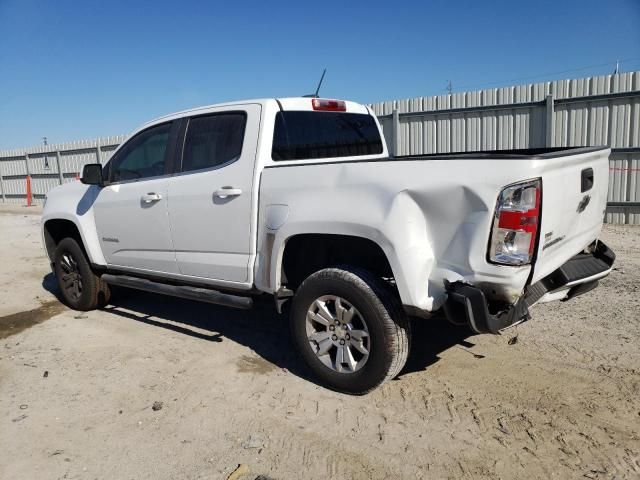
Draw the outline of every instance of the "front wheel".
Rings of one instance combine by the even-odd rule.
[[[298,351],[313,372],[326,387],[342,392],[353,394],[365,394],[398,374],[405,364],[409,350],[410,333],[408,321],[397,296],[386,283],[365,270],[348,267],[323,269],[309,276],[299,287],[293,300],[290,321],[293,341]]]
[[[63,238],[56,248],[54,256],[54,270],[63,301],[70,307],[76,310],[88,311],[105,306],[109,300],[110,294],[109,286],[93,272],[84,252],[78,243],[72,238]]]

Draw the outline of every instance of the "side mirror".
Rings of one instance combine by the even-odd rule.
[[[82,184],[92,185],[96,185],[103,186],[102,165],[98,163],[94,164],[88,164],[84,165],[81,180]]]

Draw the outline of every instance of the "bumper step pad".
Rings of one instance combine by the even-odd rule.
[[[583,279],[595,276],[608,270],[612,267],[615,259],[615,253],[603,243],[599,242],[594,252],[590,253],[581,253],[573,257],[558,269],[542,280],[548,291],[552,291],[570,283]]]

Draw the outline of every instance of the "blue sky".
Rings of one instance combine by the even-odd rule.
[[[140,123],[163,114],[195,106],[237,99],[299,95],[312,92],[324,67],[329,69],[321,92],[322,96],[346,98],[364,103],[445,93],[447,80],[451,80],[455,91],[611,73],[618,58],[623,71],[640,70],[640,0],[468,1],[289,1],[134,1],[0,0],[0,149],[35,145],[46,135],[51,143],[129,132]]]

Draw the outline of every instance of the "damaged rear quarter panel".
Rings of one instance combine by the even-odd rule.
[[[281,285],[281,262],[287,239],[298,234],[308,233],[350,235],[366,238],[378,244],[386,255],[393,272],[403,304],[429,311],[438,309],[446,299],[444,280],[490,285],[498,297],[516,298],[522,292],[530,267],[506,267],[489,264],[486,259],[491,220],[498,193],[503,186],[520,180],[525,160],[509,163],[498,160],[506,169],[495,169],[496,160],[477,159],[451,160],[434,159],[430,160],[394,160],[367,162],[305,164],[268,167],[262,173],[260,192],[257,279],[264,282],[259,288],[275,292]],[[287,206],[287,219],[275,230],[267,226],[267,212],[271,205]]]

